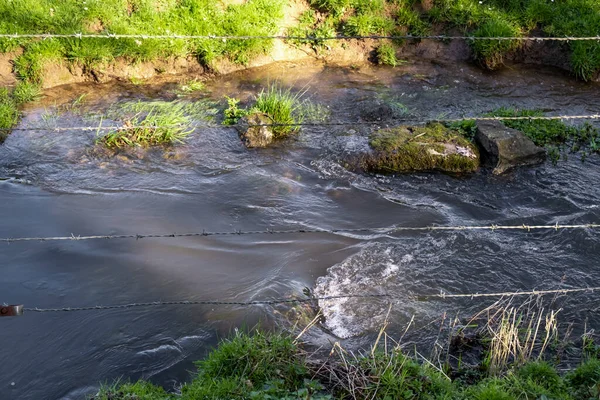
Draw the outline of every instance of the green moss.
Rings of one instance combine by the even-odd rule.
[[[377,131],[371,135],[369,144],[374,149],[374,154],[366,157],[363,162],[363,166],[366,170],[381,172],[399,172],[437,170],[456,173],[474,172],[479,166],[479,156],[475,147],[459,133],[439,124],[430,124],[424,127],[402,127]],[[453,145],[468,149],[476,156],[472,158],[454,153],[445,154],[446,145]]]

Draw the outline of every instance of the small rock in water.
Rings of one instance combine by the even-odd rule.
[[[476,136],[475,138],[482,151],[482,158],[485,165],[493,168],[493,174],[501,174],[515,167],[539,164],[545,160],[546,154],[545,149],[537,146],[527,137],[520,131],[507,127],[498,121],[484,121],[478,123]]]
[[[261,148],[266,147],[273,142],[273,132],[270,126],[264,126],[267,124],[272,124],[273,122],[271,118],[266,114],[257,112],[246,116],[241,119],[236,126],[242,140],[246,147],[251,148]]]

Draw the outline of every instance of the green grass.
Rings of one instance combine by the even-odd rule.
[[[301,98],[305,92],[294,93],[289,89],[284,89],[275,85],[271,85],[266,90],[264,89],[258,94],[253,109],[265,113],[272,119],[274,124],[295,124],[302,123],[303,119],[301,112],[302,107]],[[284,137],[299,130],[299,126],[275,126],[273,129],[274,137],[279,138]]]
[[[174,397],[167,393],[162,388],[155,386],[150,383],[142,381],[137,381],[139,382],[121,384],[118,382],[111,385],[103,385],[97,395],[90,397],[90,400],[161,400],[168,400]]]
[[[217,110],[213,109],[211,102],[157,101],[145,102],[140,101],[136,102],[128,102],[120,104],[107,112],[110,118],[121,123],[125,126],[140,126],[136,129],[122,129],[110,132],[97,140],[109,148],[118,148],[136,146],[142,147],[180,143],[194,130],[190,127],[194,120],[211,120]]]
[[[10,132],[9,129],[13,128],[18,123],[20,116],[19,107],[25,103],[37,100],[41,95],[41,91],[37,85],[25,82],[19,82],[13,91],[11,92],[6,88],[0,88],[0,130],[0,144],[4,141]]]
[[[491,70],[496,69],[503,64],[505,55],[521,47],[521,41],[476,40],[471,44],[478,62],[484,67]],[[473,33],[473,37],[520,37],[521,35],[519,27],[508,21],[500,19],[493,19],[485,22],[477,29]]]
[[[168,394],[163,389],[142,381],[135,383],[119,383],[109,386],[103,386],[99,393],[90,399],[99,400],[214,400],[220,399],[303,400],[359,399],[394,400],[573,400],[597,399],[600,394],[600,360],[590,359],[564,376],[559,375],[555,367],[545,362],[530,362],[520,367],[510,369],[501,376],[469,382],[459,379],[452,380],[440,370],[434,368],[426,363],[422,363],[396,349],[377,349],[371,354],[353,356],[346,354],[343,358],[336,352],[332,352],[326,361],[313,362],[289,334],[256,332],[252,334],[237,332],[234,336],[221,342],[204,360],[197,363],[198,370],[190,382],[182,386],[179,394]]]
[[[297,45],[308,43],[316,53],[320,53],[334,45],[335,45],[333,41],[325,41],[323,38],[333,37],[337,35],[335,27],[336,25],[336,19],[331,16],[323,20],[319,20],[314,10],[313,9],[309,9],[300,16],[298,24],[292,27],[287,29],[287,35],[296,38],[307,38],[305,39],[292,39],[288,41],[292,44]]]
[[[19,82],[15,88],[12,94],[14,99],[17,104],[22,104],[38,100],[41,96],[41,89],[35,84],[28,82]]]
[[[600,30],[600,2],[593,0],[484,0],[433,0],[429,1],[395,0],[311,0],[311,4],[314,8],[331,16],[335,22],[332,27],[340,33],[351,35],[398,34],[427,35],[433,32],[434,28],[443,33],[453,29],[465,34],[481,37],[493,37],[506,36],[517,37],[525,35],[570,36],[596,36]],[[569,56],[573,73],[582,80],[591,80],[600,70],[600,44],[595,41],[578,41],[565,44]],[[471,43],[475,59],[479,64],[488,69],[497,69],[502,65],[507,55],[521,49],[522,41],[477,40]]]
[[[377,49],[377,58],[378,64],[383,65],[388,65],[394,67],[398,66],[398,60],[396,57],[396,51],[394,46],[390,44],[385,43],[380,45]]]
[[[0,2],[0,33],[88,33],[212,35],[271,35],[276,34],[283,15],[284,0],[250,0],[244,3],[222,7],[219,2],[208,0],[157,1],[147,0],[124,1],[120,0],[89,0],[84,3],[78,0],[21,0],[12,2]],[[0,51],[7,51],[22,47],[25,52],[15,60],[15,69],[20,79],[37,83],[41,82],[44,62],[56,59],[67,60],[89,66],[111,61],[118,57],[124,57],[134,62],[168,57],[195,55],[208,66],[219,57],[226,57],[237,63],[244,64],[256,55],[268,52],[272,45],[271,40],[179,40],[124,39],[104,40],[67,38],[42,40],[4,39],[0,41]]]
[[[0,88],[0,129],[6,129],[11,128],[18,122],[19,114],[17,107],[18,105],[15,100],[10,94],[6,88]],[[3,141],[5,135],[0,131],[0,142]]]
[[[559,120],[520,120],[512,121],[508,120],[501,122],[508,127],[522,131],[527,136],[537,145],[548,148],[550,157],[553,161],[557,161],[560,157],[561,149],[566,148],[573,153],[580,153],[583,161],[589,153],[596,153],[600,152],[600,131],[595,127],[588,123],[576,126],[566,124]],[[500,108],[487,115],[493,116],[510,117],[516,116],[523,117],[528,117],[545,116],[542,110],[522,110],[511,108]]]
[[[245,108],[239,106],[240,100],[226,96],[228,106],[224,111],[223,125],[232,125],[237,123],[239,119],[249,114],[258,113],[264,113],[272,120],[274,125],[281,124],[281,126],[273,126],[272,129],[274,139],[284,138],[300,130],[300,126],[295,126],[295,124],[300,124],[306,120],[313,122],[323,122],[329,115],[329,111],[323,107],[310,101],[301,99],[307,91],[293,92],[290,88],[285,89],[275,84],[271,84],[260,92],[256,97],[254,102],[251,107]]]

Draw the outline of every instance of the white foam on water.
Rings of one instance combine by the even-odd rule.
[[[373,244],[365,247],[361,251],[329,269],[327,276],[318,278],[314,293],[319,297],[326,296],[382,294],[387,283],[396,279],[404,264],[413,260],[413,256],[407,254],[400,260],[394,260],[393,248],[379,244]],[[325,319],[325,325],[332,333],[341,338],[347,338],[359,335],[367,331],[381,327],[389,306],[387,302],[380,299],[358,298],[339,298],[341,299],[326,300],[319,302]]]

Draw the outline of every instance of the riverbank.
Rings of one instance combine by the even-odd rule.
[[[224,73],[277,61],[292,61],[304,58],[319,58],[335,64],[352,65],[368,62],[396,65],[404,56],[452,62],[472,60],[486,69],[497,70],[506,62],[529,63],[555,66],[567,70],[579,79],[589,81],[597,78],[600,67],[600,48],[595,41],[556,42],[477,40],[440,41],[436,40],[322,40],[331,36],[408,35],[463,35],[475,37],[595,36],[600,25],[600,4],[590,0],[571,0],[560,2],[529,0],[515,4],[497,0],[407,1],[367,0],[277,0],[220,1],[188,0],[182,3],[114,0],[108,1],[46,0],[42,2],[25,0],[0,4],[0,34],[92,34],[106,37],[100,39],[71,37],[46,39],[0,38],[0,85],[14,85],[19,81],[30,82],[45,88],[67,83],[90,81],[104,82],[113,79],[148,79],[156,76],[185,73],[195,74]],[[252,39],[178,39],[169,35],[261,36],[286,35],[296,37],[292,40]],[[141,37],[112,39],[107,34],[137,35]],[[167,38],[143,38],[144,35],[163,35]]]
[[[353,399],[389,399],[506,400],[529,399],[581,400],[598,398],[600,394],[600,361],[596,358],[597,350],[573,370],[560,375],[555,366],[545,361],[531,361],[509,368],[501,373],[493,374],[483,364],[478,368],[462,368],[438,367],[422,357],[408,355],[393,344],[377,345],[363,353],[349,353],[335,344],[328,357],[307,353],[290,334],[256,332],[251,334],[237,332],[232,338],[223,341],[203,360],[197,363],[198,371],[190,382],[180,387],[176,394],[168,393],[161,388],[144,381],[106,386],[91,400],[114,400],[137,399],[144,400],[199,399],[296,399],[300,400]],[[595,348],[588,343],[588,350]]]

